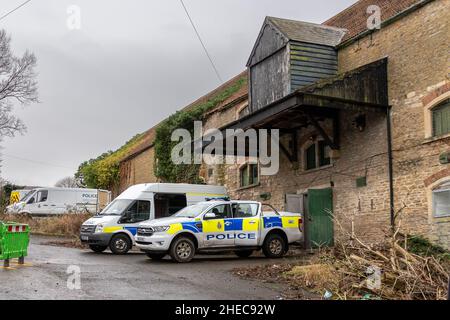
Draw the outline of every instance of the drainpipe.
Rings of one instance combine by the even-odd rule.
[[[394,191],[393,168],[393,160],[392,139],[391,116],[391,106],[389,106],[386,111],[387,125],[387,132],[388,154],[388,162],[389,178],[390,210],[390,217],[391,227],[394,231],[395,226],[394,195]]]

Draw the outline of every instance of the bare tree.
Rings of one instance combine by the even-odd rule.
[[[78,188],[79,186],[77,180],[73,177],[69,177],[71,176],[67,177],[66,177],[58,181],[55,185],[55,187],[64,188]]]
[[[22,57],[17,57],[12,54],[10,43],[11,40],[4,30],[0,30],[0,139],[6,136],[11,138],[18,133],[22,133],[27,129],[22,121],[11,114],[14,101],[24,105],[34,102],[38,102],[36,75],[34,71],[36,64],[36,59],[33,53],[26,51]]]

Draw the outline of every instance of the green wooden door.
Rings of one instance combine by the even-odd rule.
[[[332,188],[328,189],[317,189],[319,190],[312,189],[308,191],[308,212],[307,240],[310,246],[314,248],[326,246],[334,246],[334,232],[332,214],[333,203],[332,198]]]

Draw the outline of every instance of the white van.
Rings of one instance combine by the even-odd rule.
[[[180,210],[188,206],[210,199],[223,199],[227,197],[225,188],[221,186],[178,184],[142,184],[133,186],[125,191],[105,208],[101,213],[86,221],[82,226],[80,232],[80,238],[83,243],[88,244],[91,249],[95,252],[102,252],[109,247],[112,252],[116,254],[124,254],[128,252],[135,242],[134,237],[137,232],[137,228],[140,222],[171,216]]]
[[[71,213],[88,213],[95,214],[103,209],[110,201],[112,194],[108,191],[92,189],[72,188],[39,188],[30,191],[21,201],[6,208],[8,213],[28,214],[34,216],[44,216],[57,215]]]

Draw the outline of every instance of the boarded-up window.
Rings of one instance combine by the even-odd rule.
[[[439,136],[450,133],[450,99],[449,99],[439,105],[432,110],[433,125],[433,135],[435,136]]]

